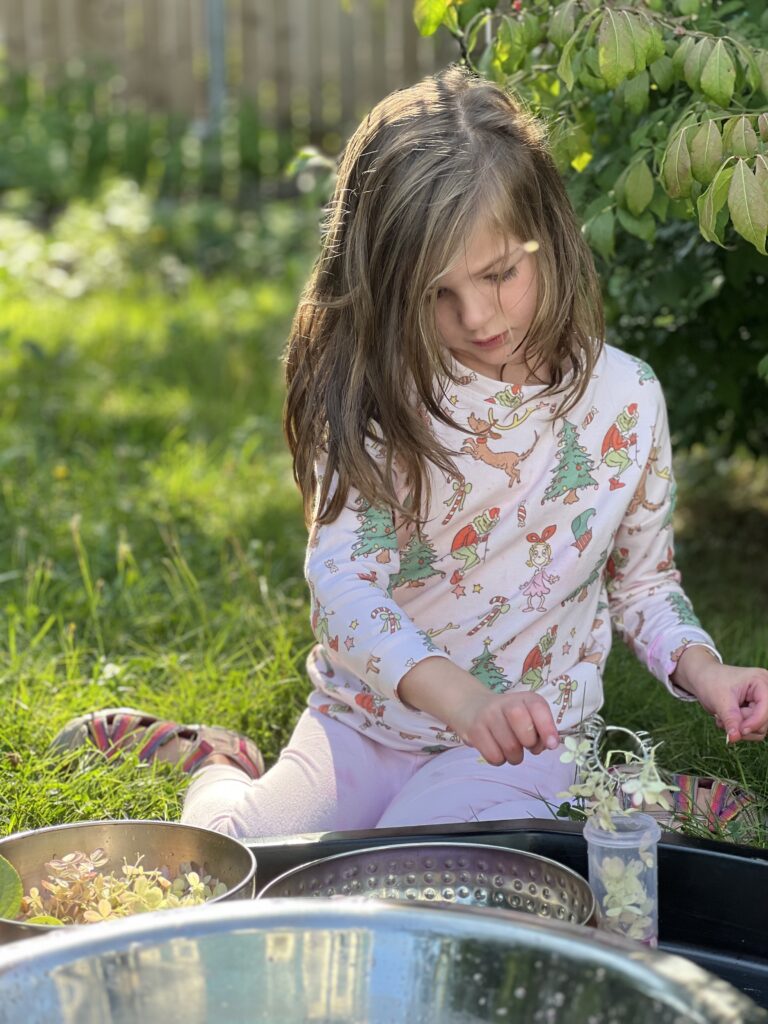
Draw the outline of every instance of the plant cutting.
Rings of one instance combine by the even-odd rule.
[[[574,764],[577,772],[576,780],[561,797],[574,802],[584,821],[584,835],[588,845],[589,880],[598,904],[598,927],[653,946],[657,945],[657,845],[661,830],[657,821],[650,815],[637,810],[645,803],[655,804],[671,812],[669,796],[674,788],[661,780],[656,763],[656,746],[651,746],[638,734],[630,734],[635,738],[638,752],[609,751],[604,764],[597,753],[597,737],[567,736],[561,761]],[[620,755],[624,763],[612,767],[610,762]],[[598,738],[605,734],[601,727]]]

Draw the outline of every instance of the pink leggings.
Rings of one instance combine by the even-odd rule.
[[[527,753],[522,764],[496,767],[485,762],[475,748],[461,747],[430,756],[387,748],[353,729],[310,709],[302,714],[289,743],[274,766],[260,779],[251,781],[234,766],[213,765],[196,773],[186,793],[182,821],[242,838],[293,835],[298,833],[540,817],[549,819],[563,799],[556,796],[574,780],[573,766],[559,762],[563,747],[534,756]]]

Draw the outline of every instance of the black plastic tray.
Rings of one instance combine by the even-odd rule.
[[[759,1005],[768,1008],[768,850],[664,834],[659,847],[659,945],[663,950],[685,956],[739,988]],[[396,842],[443,841],[489,843],[553,858],[587,877],[587,851],[580,824],[533,819],[436,826],[324,833],[245,840],[257,857],[257,886],[259,890],[283,872],[322,857]]]

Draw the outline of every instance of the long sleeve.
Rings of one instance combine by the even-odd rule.
[[[325,526],[312,525],[305,563],[305,574],[311,593],[311,623],[315,637],[327,649],[333,652],[334,659],[383,698],[399,700],[397,687],[403,675],[420,660],[433,655],[446,656],[423,629],[419,629],[391,596],[391,585],[401,566],[397,531],[391,510],[369,505],[355,490],[350,490],[346,507],[333,523]]]
[[[704,644],[719,657],[713,641],[701,626],[681,585],[681,576],[675,565],[672,521],[676,496],[666,404],[659,386],[658,409],[650,445],[650,454],[606,564],[606,576],[611,614],[615,628],[653,675],[663,682],[674,695],[682,699],[695,699],[671,683],[670,678],[683,651],[691,644]]]

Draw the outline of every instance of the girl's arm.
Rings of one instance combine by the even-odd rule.
[[[705,647],[689,646],[680,657],[672,679],[675,684],[695,696],[706,710],[713,715],[718,726],[725,730],[728,743],[744,740],[761,741],[765,739],[768,728],[768,671],[761,668],[746,668],[724,665]]]
[[[672,522],[676,490],[672,469],[672,456],[665,401],[659,387],[657,416],[651,443],[656,457],[650,464],[642,493],[638,492],[631,506],[636,510],[626,516],[615,538],[615,549],[620,556],[613,561],[622,568],[607,580],[610,610],[616,629],[641,661],[678,699],[698,700],[727,732],[729,742],[738,739],[764,739],[768,725],[768,672],[759,668],[740,668],[723,665],[711,636],[703,629],[681,585],[681,576],[675,565]]]
[[[555,749],[559,743],[558,734],[549,705],[542,697],[531,693],[495,694],[468,672],[448,660],[440,658],[427,658],[406,673],[398,687],[400,697],[407,705],[426,712],[450,725],[464,743],[477,749],[490,764],[521,763],[526,749],[535,755],[546,749]]]

